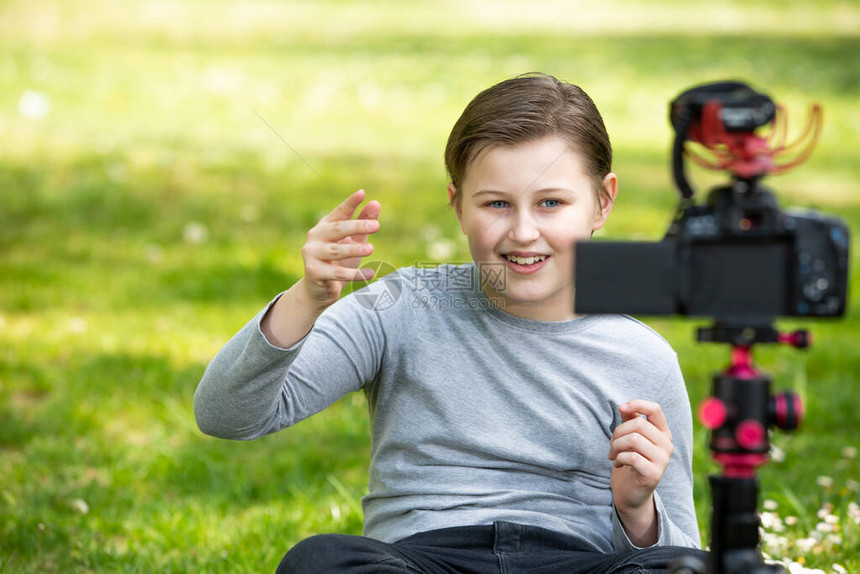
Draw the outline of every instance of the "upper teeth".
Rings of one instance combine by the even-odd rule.
[[[516,263],[522,265],[530,265],[536,262],[542,261],[547,257],[543,255],[524,257],[509,254],[505,256],[508,260]]]

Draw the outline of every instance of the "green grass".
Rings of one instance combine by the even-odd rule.
[[[442,152],[449,128],[477,91],[516,73],[539,69],[580,84],[590,92],[605,116],[615,148],[622,193],[605,235],[618,238],[658,238],[669,221],[676,197],[669,180],[667,101],[691,84],[727,77],[743,77],[788,104],[796,131],[811,101],[824,105],[826,127],[814,157],[800,169],[770,181],[783,203],[836,213],[860,229],[857,163],[860,7],[850,2],[783,3],[779,2],[608,2],[596,7],[565,8],[560,3],[417,3],[164,1],[130,3],[0,0],[0,572],[271,572],[288,547],[316,532],[361,532],[359,500],[365,489],[369,429],[363,397],[353,395],[294,429],[247,444],[204,438],[194,424],[190,401],[204,367],[222,344],[274,295],[301,276],[299,250],[308,227],[349,192],[362,187],[384,204],[375,257],[399,266],[428,259],[441,238],[453,243],[452,261],[468,260],[468,251],[446,202]],[[795,388],[805,396],[809,416],[800,433],[773,435],[786,457],[762,470],[762,498],[774,501],[780,518],[796,517],[783,533],[785,547],[769,553],[830,571],[833,564],[860,571],[860,528],[850,513],[859,495],[860,463],[845,447],[859,447],[855,408],[860,370],[857,261],[853,256],[851,310],[843,321],[811,321],[817,344],[806,352],[762,348],[756,356],[780,386]],[[694,320],[652,319],[679,352],[694,405],[707,395],[710,373],[726,363],[726,349],[693,344]],[[700,526],[707,539],[707,435],[698,428],[695,470]],[[18,113],[26,92],[48,98],[51,110],[41,118]],[[823,508],[838,518],[838,529],[813,537]],[[695,172],[702,188],[719,179]]]

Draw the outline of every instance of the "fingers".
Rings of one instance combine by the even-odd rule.
[[[610,444],[609,459],[615,461],[616,465],[637,463],[641,466],[645,461],[656,464],[661,474],[673,452],[672,436],[660,405],[651,401],[635,400],[618,406],[624,422],[615,429]]]
[[[321,222],[339,221],[352,219],[356,209],[361,205],[365,198],[366,194],[365,190],[360,189],[349,196],[333,210],[321,219]],[[359,219],[377,219],[380,211],[380,205],[378,201],[372,200],[363,208],[359,215]]]
[[[348,197],[330,213],[323,217],[321,221],[335,221],[347,219],[351,219],[355,211],[364,200],[366,192],[362,188],[352,194]]]
[[[665,466],[659,463],[648,459],[639,453],[627,451],[619,454],[613,462],[614,469],[633,469],[637,486],[646,487],[647,491],[653,491],[659,483],[665,471]]]
[[[321,219],[307,234],[307,241],[303,251],[304,259],[315,258],[326,261],[331,261],[365,257],[373,252],[372,246],[366,245],[368,235],[377,232],[380,226],[378,219],[381,207],[378,201],[371,201],[363,207],[357,219],[352,219],[353,214],[365,197],[365,190],[359,190],[351,195],[332,211]],[[354,261],[347,266],[355,268]]]
[[[610,443],[609,459],[617,462],[622,461],[626,458],[626,453],[634,453],[639,455],[648,461],[656,463],[662,463],[668,461],[671,455],[673,448],[670,441],[665,440],[665,437],[650,437],[643,433],[633,432],[614,439]]]
[[[673,448],[671,443],[659,444],[652,443],[639,434],[631,434],[612,441],[608,458],[613,461],[613,490],[620,488],[627,494],[621,498],[629,503],[634,498],[640,498],[643,493],[651,492],[659,483],[669,463]],[[628,484],[621,485],[618,481]]]
[[[311,239],[310,236],[308,241],[302,249],[302,256],[306,262],[313,259],[328,262],[369,256],[374,250],[373,245],[365,242],[358,243],[352,242],[333,242],[316,239]]]
[[[357,219],[351,218],[365,197],[365,190],[358,190],[347,198],[308,232],[306,242],[302,249],[302,255],[305,265],[305,276],[315,283],[320,284],[330,281],[367,281],[375,275],[372,269],[358,269],[361,259],[373,254],[374,246],[367,242],[368,235],[377,232],[380,226],[378,219],[381,208],[378,201],[370,201],[361,210]]]
[[[640,415],[645,415],[646,419],[662,431],[669,431],[668,423],[660,405],[656,402],[639,399],[635,399],[622,404],[618,408],[623,420],[631,420]]]
[[[618,406],[623,422],[616,427],[611,440],[608,458],[613,461],[610,482],[613,494],[613,500],[617,509],[638,509],[647,504],[649,508],[653,508],[652,496],[669,464],[673,451],[671,435],[664,413],[658,403],[637,399]]]
[[[641,416],[637,416],[632,419],[625,422],[618,426],[614,431],[612,440],[616,440],[621,437],[633,433],[640,434],[649,440],[656,443],[665,442],[671,442],[671,433],[668,429],[662,430],[648,419]]]
[[[309,240],[331,241],[335,242],[350,238],[357,242],[367,241],[367,234],[374,233],[380,228],[378,219],[381,209],[379,202],[374,200],[367,203],[360,212],[357,219],[352,219],[353,215],[365,197],[365,190],[358,190],[347,198],[331,212],[322,218],[319,222],[309,233]]]
[[[375,200],[370,200],[364,207],[359,214],[358,219],[378,219],[381,210],[381,206],[379,202]]]
[[[364,200],[366,195],[364,190],[358,190],[347,198],[333,210],[322,218],[307,234],[307,240],[301,250],[304,266],[303,286],[312,299],[323,308],[337,301],[345,283],[355,281],[369,281],[375,274],[373,269],[359,269],[361,259],[373,253],[374,247],[367,242],[368,235],[379,230],[380,203],[376,201],[370,201],[361,210],[357,219],[353,219],[353,215]]]
[[[367,235],[375,232],[379,230],[380,224],[378,220],[372,219],[350,219],[346,220],[330,221],[321,220],[308,234],[308,239],[317,241],[332,242],[341,241],[350,237],[356,240],[361,240],[366,241]]]

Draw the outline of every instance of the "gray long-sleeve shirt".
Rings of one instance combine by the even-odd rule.
[[[526,320],[497,309],[481,290],[475,265],[405,268],[334,304],[318,319],[309,335],[288,350],[269,345],[258,325],[268,306],[226,344],[209,365],[196,391],[194,405],[198,424],[205,433],[229,439],[251,439],[280,430],[318,412],[350,392],[365,391],[373,424],[368,494],[363,500],[366,536],[389,542],[432,529],[507,521],[533,525],[576,536],[598,552],[619,552],[635,548],[625,534],[613,507],[609,480],[612,463],[607,458],[612,433],[621,420],[616,406],[637,397],[660,403],[672,432],[675,451],[656,493],[660,545],[700,546],[693,501],[691,459],[692,423],[689,401],[675,353],[659,335],[635,319],[619,315],[592,315],[558,323]]]

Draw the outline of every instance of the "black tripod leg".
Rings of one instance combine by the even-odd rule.
[[[783,571],[782,567],[764,565],[759,552],[759,532],[760,520],[757,512],[758,490],[758,482],[756,478],[731,478],[720,475],[713,475],[709,477],[713,501],[713,511],[711,519],[711,558],[710,571],[714,574],[729,574],[778,573]]]

